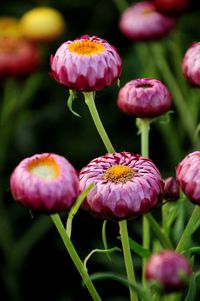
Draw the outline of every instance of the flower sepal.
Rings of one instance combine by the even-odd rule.
[[[72,114],[76,116],[77,117],[81,117],[77,112],[73,110],[72,106],[74,101],[75,101],[76,95],[77,93],[75,91],[71,90],[69,90],[69,96],[67,101],[67,105]]]

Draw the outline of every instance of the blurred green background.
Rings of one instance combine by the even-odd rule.
[[[49,59],[63,41],[77,38],[84,34],[95,35],[105,39],[116,47],[123,60],[123,69],[120,81],[122,86],[131,79],[142,77],[153,77],[163,80],[166,84],[165,71],[161,72],[156,67],[156,60],[151,51],[154,43],[133,42],[124,37],[119,31],[118,22],[120,14],[115,1],[100,0],[92,1],[64,0],[54,1],[8,0],[1,4],[1,16],[11,16],[19,18],[27,11],[35,7],[44,5],[52,7],[63,13],[67,26],[66,34],[52,42],[41,46],[43,53],[43,61],[38,71],[30,76],[16,81],[11,89],[10,96],[14,102],[20,103],[20,98],[25,95],[26,102],[9,113],[6,121],[1,124],[1,135],[0,147],[2,151],[0,174],[1,179],[0,228],[0,301],[29,301],[38,300],[51,301],[90,300],[87,291],[82,287],[80,278],[64,248],[62,243],[48,216],[33,214],[13,201],[9,187],[9,181],[10,175],[15,166],[24,158],[38,153],[49,152],[54,152],[67,157],[78,171],[94,158],[103,155],[106,151],[97,133],[81,94],[74,104],[74,110],[80,114],[81,118],[72,115],[67,106],[68,92],[66,88],[57,84],[49,75],[50,68]],[[169,35],[155,43],[160,47],[173,75],[177,80],[187,105],[192,114],[196,124],[198,125],[200,92],[198,88],[190,87],[181,75],[181,60],[186,50],[193,41],[200,41],[200,6],[198,2],[192,1],[187,12],[179,18],[176,28]],[[152,124],[150,135],[150,156],[161,171],[163,178],[175,175],[175,167],[183,156],[197,147],[188,136],[181,120],[175,103],[173,101],[171,119],[169,123],[157,122]],[[117,94],[120,87],[115,84],[110,87],[96,93],[96,104],[105,127],[117,151],[129,151],[140,154],[140,140],[134,118],[127,116],[120,112],[116,105]],[[92,248],[98,247],[102,248],[101,233],[102,221],[97,220],[87,213],[80,210],[75,218],[72,235],[72,239],[81,257],[84,258]],[[111,281],[97,282],[97,288],[105,301],[129,300],[126,288]],[[105,255],[95,255],[91,260],[88,267],[90,273],[99,270],[113,270],[113,264],[109,262]],[[108,239],[110,246],[118,245],[118,229],[117,224],[110,222],[108,226]],[[141,243],[141,219],[131,221],[130,232]],[[120,255],[114,254],[115,263],[114,270],[124,272]],[[2,79],[0,83],[0,89],[2,101],[0,105],[2,110],[6,80]],[[136,257],[136,266],[140,264],[140,259]],[[63,222],[67,216],[63,214]],[[128,4],[134,3],[128,0]]]

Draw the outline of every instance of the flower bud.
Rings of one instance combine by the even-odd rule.
[[[79,175],[80,183],[80,190],[83,191],[93,182],[94,186],[87,196],[83,204],[83,208],[90,211],[94,215],[101,218],[108,219],[119,220],[136,217],[146,213],[156,206],[161,199],[163,192],[163,183],[160,173],[151,160],[128,152],[119,152],[121,153],[108,154],[92,160],[88,165],[81,170]]]
[[[129,82],[123,87],[119,90],[117,102],[119,108],[124,112],[135,117],[146,118],[150,118],[158,116],[168,111],[171,105],[172,99],[171,95],[168,90],[166,86],[160,81],[155,79],[145,78],[133,80]]]
[[[168,201],[176,201],[180,196],[180,189],[178,181],[174,178],[172,177],[168,177],[168,178],[164,180],[164,199]]]
[[[182,66],[183,73],[188,82],[193,85],[200,86],[200,59],[199,61],[200,55],[200,42],[196,42],[191,45],[186,52],[183,59]]]
[[[15,201],[34,211],[42,212],[50,214],[66,210],[72,206],[79,192],[78,185],[78,177],[76,171],[69,161],[63,157],[55,154],[44,153],[42,154],[38,154],[22,160],[12,173],[10,183],[11,191]]]
[[[200,170],[199,165],[200,167],[200,151],[196,151],[187,155],[178,165],[176,171],[176,177],[179,183],[180,187],[187,197],[193,202],[199,205],[200,205]]]
[[[146,269],[146,279],[149,281],[157,281],[161,288],[165,292],[173,292],[181,290],[187,287],[187,281],[192,272],[190,265],[186,258],[182,255],[174,251],[169,250],[165,250],[151,256],[147,264]]]

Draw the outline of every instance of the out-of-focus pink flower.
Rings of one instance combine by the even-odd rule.
[[[176,19],[172,17],[166,16],[157,11],[156,10],[155,5],[151,2],[145,1],[135,3],[125,10],[122,14],[119,21],[119,27],[122,33],[127,37],[133,40],[148,40],[160,38],[164,36],[174,27],[176,23]]]
[[[88,194],[86,199],[83,204],[83,208],[89,211],[96,216],[101,218],[118,220],[130,218],[149,212],[152,208],[156,206],[161,199],[163,191],[163,182],[159,171],[150,159],[144,158],[139,155],[135,155],[129,152],[119,152],[121,153],[108,154],[92,160],[88,165],[81,170],[79,175],[80,183],[80,190],[83,191],[92,183],[94,183],[94,187]]]
[[[176,201],[180,196],[180,187],[178,182],[177,179],[176,179],[172,177],[169,177],[164,180],[164,199],[168,201]]]
[[[166,86],[160,81],[155,79],[145,78],[141,78],[143,79],[138,79],[130,81],[123,87],[119,90],[117,102],[118,106],[123,112],[136,117],[147,118],[155,117],[160,115],[168,111],[171,105],[172,99],[171,95],[168,90]]]
[[[0,77],[16,77],[29,74],[36,70],[40,63],[40,52],[38,47],[34,44],[22,38],[18,38],[12,37],[6,36],[8,37],[0,37]]]
[[[200,163],[200,151],[196,151],[187,155],[178,165],[176,171],[176,177],[182,190],[189,199],[195,203],[199,204],[200,206],[200,167],[199,169]]]
[[[151,256],[147,264],[146,271],[146,276],[147,280],[152,281],[157,281],[165,292],[169,292],[178,291],[185,288],[187,285],[186,279],[191,275],[192,271],[190,266],[186,258],[182,255],[174,251],[168,250],[164,250]]]
[[[110,45],[107,41],[95,36],[90,37],[86,35],[73,41],[68,41],[64,43],[59,47],[54,56],[51,56],[51,75],[55,80],[73,90],[82,91],[94,91],[102,89],[113,84],[120,76],[122,68],[122,62],[118,53],[114,47]]]
[[[38,154],[22,160],[12,173],[10,183],[11,191],[14,199],[19,203],[35,211],[47,213],[54,213],[66,210],[72,206],[78,194],[79,190],[78,177],[76,171],[69,161],[63,157],[55,154],[47,153]]]
[[[157,10],[163,13],[172,15],[177,14],[183,13],[187,8],[189,3],[189,1],[187,0],[152,0],[153,4],[154,3]]]
[[[190,83],[193,85],[195,85],[200,86],[200,42],[195,42],[189,47],[184,56],[182,64],[182,67],[184,75],[189,82]]]

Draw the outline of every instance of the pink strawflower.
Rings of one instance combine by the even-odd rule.
[[[163,182],[159,171],[150,159],[144,158],[139,155],[135,155],[129,152],[122,152],[118,153],[108,154],[92,160],[88,165],[81,170],[79,175],[80,183],[80,190],[83,191],[92,183],[94,183],[94,188],[89,193],[83,204],[83,208],[89,211],[96,216],[101,218],[118,220],[130,218],[149,212],[152,208],[156,206],[161,199],[163,190]]]
[[[178,165],[176,171],[176,177],[179,183],[182,190],[189,199],[195,203],[199,204],[200,205],[200,157],[200,151],[196,151],[187,155]]]
[[[78,194],[79,190],[78,177],[76,171],[69,161],[63,157],[55,154],[47,153],[38,154],[22,160],[12,173],[10,183],[11,191],[14,199],[19,203],[35,211],[38,211],[46,213],[54,213],[66,210],[72,206]]]
[[[118,106],[123,112],[136,117],[147,118],[155,117],[160,115],[168,111],[171,105],[172,99],[171,95],[168,90],[166,86],[160,81],[155,79],[145,78],[140,79],[132,80],[130,82],[126,83],[126,85],[119,90],[117,102]]]
[[[149,260],[146,267],[146,276],[147,280],[152,281],[157,281],[165,292],[171,292],[178,291],[185,288],[187,285],[187,281],[192,272],[190,265],[186,258],[182,255],[174,251],[169,250],[165,250],[158,253],[152,255]]]
[[[195,42],[189,47],[185,54],[183,59],[182,66],[183,73],[186,78],[189,82],[189,83],[193,85],[200,86],[200,42]]]
[[[64,43],[59,47],[54,56],[51,56],[51,75],[55,80],[73,90],[82,91],[94,91],[102,89],[113,84],[120,76],[122,68],[122,62],[120,57],[115,48],[106,41],[95,36],[85,35],[73,41],[68,41]]]
[[[164,180],[164,199],[168,201],[176,201],[180,196],[180,189],[179,182],[173,177],[169,177]]]
[[[135,3],[126,9],[121,16],[119,22],[119,27],[122,33],[127,37],[133,40],[148,40],[160,38],[164,36],[175,26],[176,22],[173,17],[166,16],[157,11],[156,10],[155,5],[151,2],[145,1]]]
[[[36,45],[29,41],[25,39],[17,37],[5,36],[7,37],[0,37],[0,78],[9,77],[17,77],[27,75],[35,71],[38,67],[41,61],[39,49]]]

